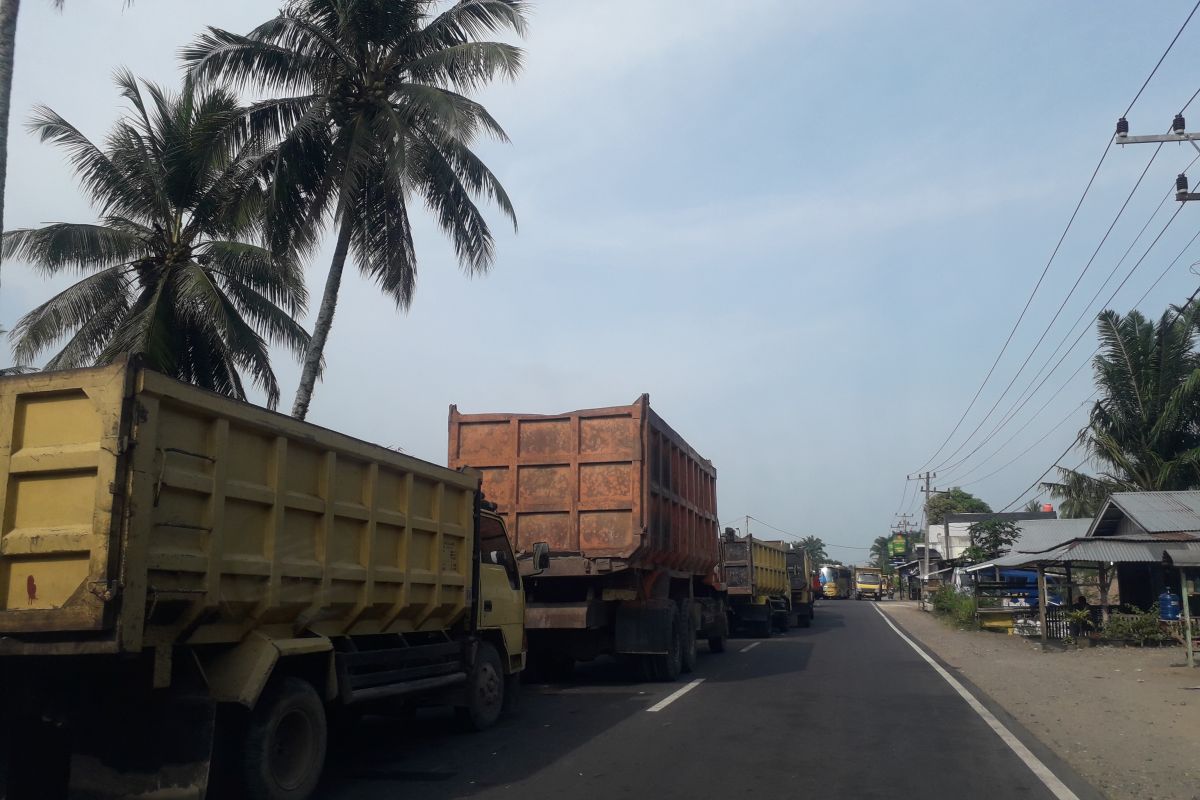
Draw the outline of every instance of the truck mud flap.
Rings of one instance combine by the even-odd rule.
[[[623,654],[666,654],[671,644],[672,630],[671,624],[677,612],[677,604],[669,599],[623,602],[617,610],[616,619],[615,652]]]
[[[97,720],[94,730],[79,726],[73,731],[70,764],[70,797],[86,800],[108,800],[118,798],[153,798],[157,800],[200,800],[206,794],[212,757],[215,722],[215,704],[208,698],[174,697],[162,702],[148,703],[129,708],[116,719]]]

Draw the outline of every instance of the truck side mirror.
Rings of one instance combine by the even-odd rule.
[[[550,549],[548,543],[544,542],[536,542],[533,547],[533,555],[532,559],[534,568],[533,575],[539,574],[547,569],[550,564]]]

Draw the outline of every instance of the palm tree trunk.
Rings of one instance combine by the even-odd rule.
[[[7,168],[7,136],[13,73],[16,28],[20,4],[20,0],[0,0],[0,231],[4,230],[3,210]]]
[[[302,421],[307,415],[316,380],[319,376],[324,348],[331,328],[352,231],[352,220],[350,212],[343,206],[341,210],[339,232],[321,303],[308,348],[305,353],[301,377],[293,405],[292,416]]]

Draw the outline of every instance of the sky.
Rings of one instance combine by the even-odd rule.
[[[547,413],[628,403],[647,392],[655,409],[717,468],[719,516],[734,526],[749,514],[753,532],[821,536],[833,556],[852,562],[903,513],[920,513],[908,474],[935,467],[935,486],[963,485],[998,509],[1019,498],[1063,452],[1082,423],[1093,385],[1087,360],[1097,342],[1090,327],[1035,394],[986,440],[1061,341],[1071,344],[1136,264],[1109,307],[1157,315],[1195,290],[1197,210],[1187,205],[1151,250],[1145,249],[1176,208],[1172,199],[1151,215],[1195,153],[1186,144],[1165,146],[1083,277],[1079,277],[1154,150],[1152,145],[1114,146],[979,401],[939,454],[1018,319],[1120,117],[1191,10],[1192,2],[993,3],[770,0],[541,0],[532,4],[523,75],[479,93],[512,142],[480,142],[477,149],[513,197],[520,224],[517,233],[492,209],[498,260],[488,277],[467,278],[427,214],[414,221],[420,268],[416,301],[405,315],[349,268],[309,420],[445,464],[447,409]],[[259,0],[71,0],[60,14],[45,0],[26,0],[18,27],[5,216],[8,228],[95,219],[61,152],[39,143],[23,128],[35,103],[49,105],[98,141],[124,110],[110,77],[118,65],[166,86],[179,82],[177,51],[207,24],[243,32],[273,15],[279,3]],[[1132,133],[1162,133],[1198,86],[1186,67],[1200,43],[1200,18],[1185,31],[1129,113]],[[0,321],[6,328],[63,284],[14,261],[3,265]],[[274,361],[288,405],[300,368],[282,351]],[[308,268],[311,295],[318,298],[332,247],[328,242]]]

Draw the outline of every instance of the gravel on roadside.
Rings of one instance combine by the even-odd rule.
[[[1063,651],[1043,650],[1019,636],[956,629],[918,608],[916,602],[896,601],[879,605],[908,633],[975,684],[1109,798],[1200,799],[1200,668],[1187,669],[1182,648],[1124,648],[1102,647]]]

